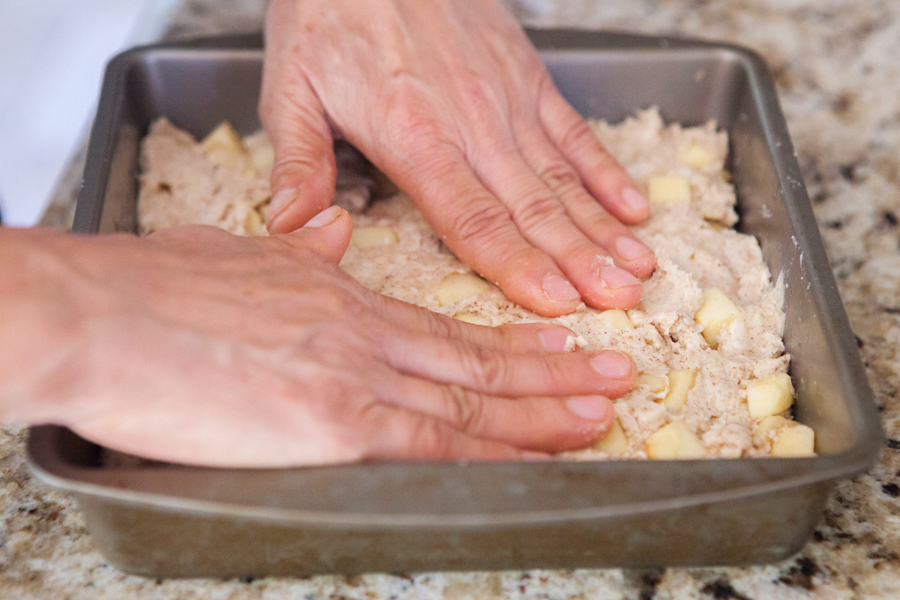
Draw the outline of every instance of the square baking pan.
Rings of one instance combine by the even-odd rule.
[[[657,105],[666,121],[694,125],[714,118],[730,135],[730,165],[739,198],[740,230],[757,236],[774,277],[783,276],[786,289],[786,349],[793,356],[790,373],[797,392],[796,418],[816,430],[816,457],[792,459],[752,458],[685,461],[627,461],[524,463],[384,463],[269,470],[203,468],[156,463],[107,464],[104,450],[57,426],[33,427],[27,444],[30,465],[41,479],[76,496],[95,543],[116,567],[146,576],[250,576],[337,573],[748,564],[778,561],[797,551],[815,528],[834,482],[867,469],[877,458],[883,441],[877,411],[816,225],[767,65],[755,53],[732,45],[626,34],[555,30],[530,32],[560,90],[584,116],[618,121],[645,107]],[[259,35],[144,47],[125,52],[109,64],[93,131],[73,230],[80,233],[135,232],[139,142],[152,120],[163,115],[200,137],[226,118],[244,135],[260,128],[256,110],[263,57]]]

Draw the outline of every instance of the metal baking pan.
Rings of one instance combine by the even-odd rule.
[[[817,457],[797,459],[511,463],[421,463],[357,464],[281,470],[228,470],[161,464],[112,467],[103,463],[103,450],[58,426],[33,427],[27,448],[31,466],[41,479],[76,496],[96,545],[118,568],[149,576],[248,576],[375,572],[748,564],[778,561],[797,551],[815,528],[834,482],[869,468],[883,444],[878,416],[811,210],[768,67],[755,53],[731,45],[665,38],[555,30],[530,33],[562,92],[584,116],[620,120],[641,108],[657,104],[666,120],[696,125],[713,118],[730,133],[730,164],[739,197],[740,230],[757,236],[771,271],[786,278],[786,346],[793,358],[790,373],[797,392],[796,417],[817,432]],[[73,228],[81,233],[134,232],[139,142],[153,119],[163,114],[200,137],[226,118],[244,135],[260,127],[256,111],[262,60],[259,36],[140,48],[119,55],[108,66]]]

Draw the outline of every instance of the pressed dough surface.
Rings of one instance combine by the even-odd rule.
[[[409,199],[401,194],[353,212],[354,226],[387,226],[397,234],[398,243],[365,248],[351,244],[340,266],[367,288],[451,316],[469,312],[494,324],[543,321],[564,325],[574,332],[573,344],[588,352],[612,347],[630,354],[641,372],[665,379],[669,370],[695,370],[697,379],[682,410],[670,410],[661,401],[667,390],[654,392],[645,384],[616,401],[616,414],[629,443],[624,457],[643,458],[646,438],[673,420],[682,420],[700,439],[711,457],[759,456],[769,453],[771,439],[756,429],[757,421],[749,416],[746,399],[746,381],[787,371],[789,357],[783,353],[783,292],[779,282],[773,282],[755,239],[730,228],[736,221],[734,192],[724,168],[728,138],[711,123],[698,127],[665,126],[656,110],[648,109],[616,126],[592,121],[595,133],[646,192],[651,177],[678,176],[690,181],[691,202],[654,204],[651,219],[632,230],[657,253],[658,269],[645,283],[643,301],[627,313],[635,328],[622,330],[603,323],[598,311],[586,307],[557,319],[544,319],[508,301],[495,285],[487,293],[440,305],[434,290],[450,273],[471,273],[439,240]],[[244,139],[249,159],[205,153],[193,137],[164,120],[156,121],[143,145],[139,219],[142,234],[184,223],[215,224],[241,236],[266,233],[261,223],[269,199],[266,139],[260,133]],[[693,317],[702,303],[702,291],[713,287],[722,290],[742,313],[721,331],[717,350],[709,347]],[[603,452],[589,449],[565,454],[566,459],[606,458]],[[698,166],[686,158],[699,148],[711,160]]]

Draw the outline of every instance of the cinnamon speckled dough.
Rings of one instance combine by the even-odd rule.
[[[141,169],[138,207],[139,231],[144,234],[180,224],[201,224],[217,226],[239,235],[253,235],[265,233],[263,213],[270,199],[269,172],[265,165],[254,165],[249,156],[239,164],[220,155],[204,153],[194,137],[176,127],[163,117],[152,124],[149,135],[142,142],[140,162]],[[244,146],[250,149],[269,143],[262,132],[244,139]]]
[[[484,317],[494,325],[521,322],[554,322],[572,329],[586,351],[615,348],[632,355],[640,372],[665,377],[671,369],[692,369],[698,373],[683,411],[673,412],[660,402],[666,391],[655,393],[643,385],[616,401],[616,413],[629,442],[625,457],[642,458],[647,437],[674,419],[682,419],[708,449],[710,457],[736,457],[768,454],[770,441],[754,432],[756,423],[748,414],[745,388],[747,380],[787,371],[789,357],[783,353],[783,293],[780,283],[773,284],[755,238],[727,228],[736,221],[734,193],[723,172],[728,139],[711,124],[694,128],[664,125],[657,111],[650,109],[615,126],[593,121],[593,130],[645,190],[652,176],[679,175],[691,181],[692,202],[654,206],[652,218],[633,230],[658,256],[658,268],[646,283],[642,303],[627,312],[635,329],[619,331],[601,323],[595,310],[583,307],[575,313],[554,319],[545,319],[508,301],[494,285],[489,293],[440,306],[432,291],[448,274],[471,272],[438,239],[409,199],[402,194],[376,203],[354,218],[355,226],[380,225],[393,228],[400,242],[362,250],[351,244],[340,266],[369,289],[451,316],[464,312]],[[142,232],[189,221],[216,224],[239,234],[245,214],[269,199],[262,178],[235,173],[203,156],[193,139],[163,121],[156,124],[144,145],[140,214]],[[743,313],[722,330],[717,350],[710,349],[693,317],[700,306],[703,289],[721,288]],[[686,165],[683,158],[694,145],[704,149],[713,160],[699,167]],[[606,455],[593,449],[562,454],[571,459],[600,459]]]

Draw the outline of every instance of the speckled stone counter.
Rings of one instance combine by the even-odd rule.
[[[494,573],[383,575],[242,581],[153,581],[126,575],[107,565],[93,547],[74,503],[33,480],[23,462],[21,427],[0,428],[0,598],[163,600],[202,598],[252,599],[523,598],[581,599],[608,598],[650,599],[711,598],[722,600],[771,599],[900,598],[900,288],[900,59],[900,2],[867,0],[519,0],[513,8],[523,22],[537,27],[570,26],[672,33],[733,41],[759,50],[774,68],[783,105],[820,226],[879,405],[888,442],[880,463],[868,474],[840,484],[833,494],[819,529],[799,555],[781,564],[752,568],[544,571]],[[188,0],[175,17],[170,37],[259,29],[265,0]],[[76,160],[44,223],[65,226],[81,168]]]

